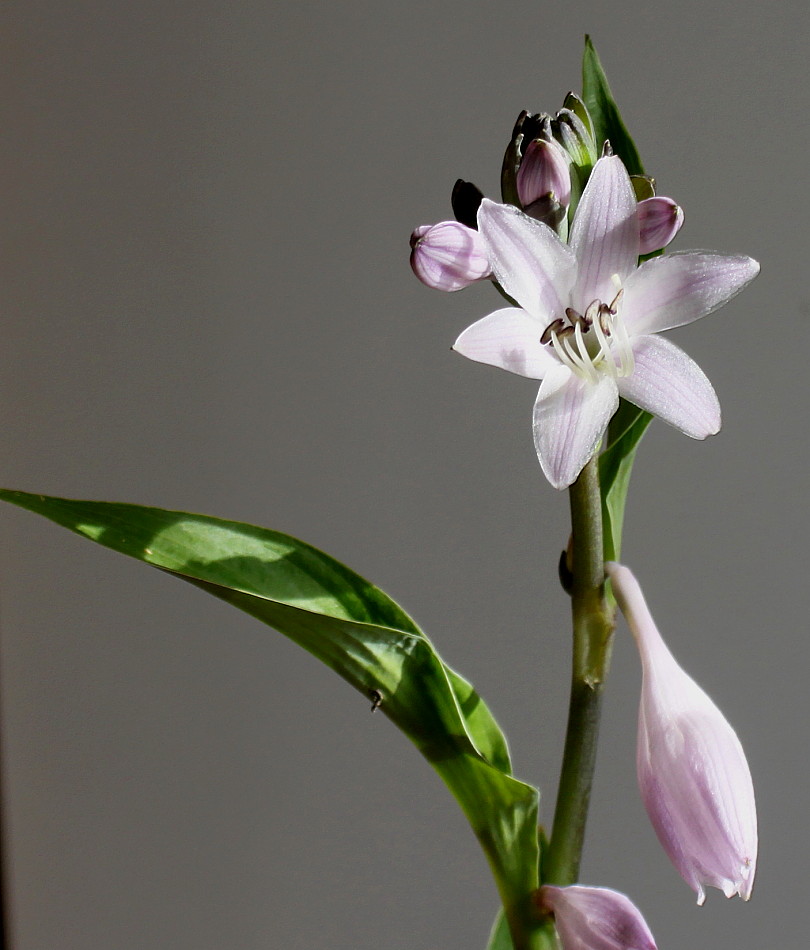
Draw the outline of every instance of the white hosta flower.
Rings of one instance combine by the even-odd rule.
[[[728,898],[736,894],[748,901],[754,882],[758,844],[756,809],[753,785],[745,754],[734,730],[711,699],[677,663],[658,632],[639,585],[629,568],[610,562],[605,566],[619,605],[636,640],[641,657],[643,680],[639,717],[637,768],[639,785],[647,812],[665,851],[685,881],[697,892],[699,905],[705,901],[704,885],[720,888]]]
[[[626,170],[617,155],[596,162],[575,215],[568,244],[563,243],[552,229],[512,207],[484,199],[478,213],[479,233],[485,241],[494,278],[518,306],[499,309],[463,331],[453,347],[464,356],[542,381],[534,409],[534,440],[541,466],[551,484],[561,490],[572,483],[596,450],[620,396],[658,416],[693,438],[702,439],[720,429],[720,407],[712,386],[698,366],[674,344],[653,334],[692,322],[724,305],[758,273],[759,265],[747,256],[725,256],[712,251],[687,251],[656,258],[637,266],[640,249],[640,225],[636,199]]]

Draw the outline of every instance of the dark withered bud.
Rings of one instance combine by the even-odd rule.
[[[451,196],[451,204],[456,220],[470,228],[477,229],[477,212],[483,198],[483,193],[473,183],[458,179],[454,185]]]

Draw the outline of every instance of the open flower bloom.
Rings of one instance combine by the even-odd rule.
[[[753,784],[743,749],[732,727],[706,693],[681,669],[664,643],[654,623],[635,577],[627,568],[611,562],[605,566],[617,600],[639,647],[643,671],[637,754],[638,781],[647,812],[664,849],[685,881],[697,892],[699,905],[705,901],[704,885],[718,887],[728,897],[738,894],[748,901],[754,882],[758,838]]]
[[[625,895],[610,889],[575,885],[566,887],[545,885],[538,891],[537,902],[541,909],[553,915],[563,950],[656,950],[656,944],[650,931],[640,912]]]
[[[485,241],[494,278],[518,306],[498,310],[464,330],[453,347],[464,356],[542,381],[534,409],[534,440],[541,466],[551,484],[560,490],[571,484],[597,449],[620,395],[693,437],[700,440],[720,430],[720,407],[712,386],[698,366],[674,344],[653,334],[692,322],[724,305],[758,273],[758,264],[750,258],[703,251],[682,252],[652,259],[639,266],[640,224],[636,199],[626,170],[617,156],[602,157],[594,167],[575,214],[568,245],[562,242],[552,229],[514,208],[484,199],[478,212],[479,233]]]

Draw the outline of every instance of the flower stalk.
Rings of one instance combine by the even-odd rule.
[[[572,522],[572,577],[573,661],[568,723],[551,838],[545,858],[542,875],[544,883],[563,885],[575,883],[578,878],[596,757],[603,689],[609,666],[615,615],[605,598],[602,518],[597,456],[586,464],[569,491]]]

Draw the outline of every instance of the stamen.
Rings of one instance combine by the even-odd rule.
[[[610,336],[612,331],[612,322],[611,317],[616,314],[605,304],[600,304],[599,311],[599,323],[606,336]]]
[[[583,335],[582,325],[579,321],[575,327],[575,337],[579,355],[583,366],[585,368],[589,378],[595,383],[598,378],[594,362],[589,353]]]
[[[631,375],[635,367],[634,355],[627,330],[618,313],[623,294],[620,278],[615,273],[611,279],[617,289],[610,306],[597,299],[592,300],[582,315],[572,307],[567,307],[565,311],[568,325],[563,318],[557,318],[545,328],[540,340],[543,345],[550,343],[561,363],[581,377],[593,383],[598,382],[600,371],[615,379]],[[585,336],[593,326],[598,350],[592,344],[590,351]]]
[[[552,332],[551,341],[555,351],[563,364],[567,366],[579,375],[585,375],[586,378],[592,379],[592,375],[590,371],[590,367],[584,363],[580,356],[574,352],[569,340],[571,333],[566,334],[564,332],[558,337],[557,332]],[[573,330],[568,326],[565,330]]]
[[[630,376],[634,372],[635,366],[634,356],[632,346],[625,326],[622,320],[620,319],[615,322],[617,334],[620,360],[621,364],[621,376],[626,377]]]
[[[585,312],[584,318],[590,327],[596,319],[601,307],[601,303],[598,299],[594,299],[589,305]]]
[[[557,318],[550,324],[546,328],[541,336],[540,342],[543,346],[552,341],[552,334],[556,332],[560,332],[565,326],[564,322],[561,318]]]
[[[614,378],[617,378],[618,372],[610,347],[607,337],[609,331],[606,331],[604,319],[610,320],[600,309],[599,319],[594,321],[593,327],[599,343],[600,349],[594,362],[601,359],[606,371]]]
[[[562,363],[572,369],[575,369],[567,352],[563,347],[555,331],[552,331],[550,335],[550,342],[558,357]]]

